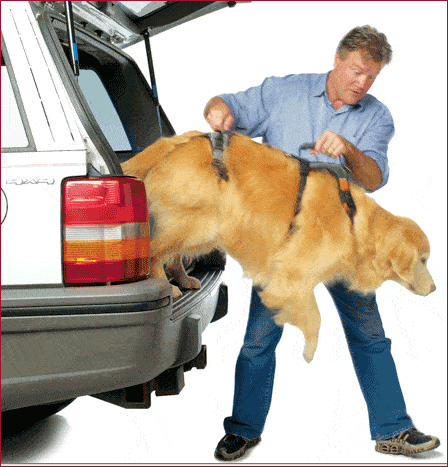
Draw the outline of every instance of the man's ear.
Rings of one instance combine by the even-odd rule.
[[[341,63],[342,59],[338,51],[335,53],[334,62],[334,68],[335,68]]]

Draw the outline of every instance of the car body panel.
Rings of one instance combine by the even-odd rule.
[[[69,175],[84,175],[86,171],[86,150],[82,151],[51,151],[38,156],[37,153],[2,153],[1,186],[8,204],[8,210],[2,223],[2,232],[1,250],[2,262],[1,266],[2,286],[15,285],[62,284],[61,248],[54,245],[61,245],[61,192],[60,188],[62,180]]]

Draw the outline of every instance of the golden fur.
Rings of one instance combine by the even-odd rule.
[[[254,142],[248,137],[236,133],[231,139],[223,158],[229,177],[228,181],[222,180],[212,166],[213,157],[210,142],[199,132],[190,132],[182,135],[161,139],[122,165],[123,172],[144,180],[151,211],[155,218],[157,230],[151,245],[151,276],[165,279],[164,264],[171,266],[178,285],[188,288],[200,287],[199,281],[186,275],[179,255],[198,257],[217,248],[238,260],[246,275],[253,279],[254,285],[263,288],[260,297],[266,306],[275,311],[274,319],[279,326],[289,322],[301,329],[305,338],[304,358],[311,362],[317,346],[320,318],[313,291],[317,284],[346,280],[352,289],[364,293],[374,292],[385,280],[394,280],[418,295],[426,295],[436,289],[425,264],[429,254],[429,243],[423,231],[410,219],[395,216],[383,209],[357,185],[349,184],[357,210],[353,225],[340,201],[336,179],[325,171],[313,171],[309,174],[299,214],[293,217],[300,175],[299,164],[275,148]],[[174,294],[179,296],[180,292],[175,286]]]

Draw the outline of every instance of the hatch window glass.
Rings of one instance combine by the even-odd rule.
[[[139,153],[160,138],[160,129],[158,115],[158,110],[152,95],[151,89],[141,71],[133,60],[123,52],[76,28],[76,37],[79,61],[80,75],[77,79],[79,87],[84,97],[80,102],[78,109],[90,131],[100,134],[107,140],[120,163],[125,161]],[[52,24],[64,52],[64,58],[69,59],[69,49],[67,43],[67,29],[64,23],[55,19]],[[175,133],[171,124],[161,108],[163,136],[168,136]]]
[[[101,129],[114,151],[129,151],[132,149],[120,118],[101,80],[95,71],[87,69],[88,70],[80,70],[80,74],[78,82],[93,114]]]
[[[28,147],[29,143],[16,99],[11,82],[7,67],[3,65],[1,67],[1,148],[23,148]]]

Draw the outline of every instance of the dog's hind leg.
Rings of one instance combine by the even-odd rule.
[[[312,361],[317,347],[321,318],[317,305],[313,291],[305,295],[288,297],[278,296],[266,290],[261,293],[260,297],[265,305],[275,313],[273,320],[280,326],[289,323],[297,327],[303,332],[305,340],[305,346],[303,356],[308,363]]]
[[[159,234],[151,243],[150,261],[151,265],[150,277],[154,278],[168,280],[165,272],[164,265],[170,262],[170,259],[180,256],[176,252],[174,245],[178,244],[179,239],[175,236],[171,236]],[[181,296],[183,294],[178,287],[172,285],[172,292],[174,298]]]
[[[300,302],[294,304],[291,310],[285,309],[280,312],[287,311],[288,315],[292,317],[289,322],[302,330],[305,340],[305,346],[303,356],[308,363],[312,361],[318,344],[318,336],[321,322],[321,318],[313,292],[306,297],[303,297]]]
[[[164,268],[164,262],[157,258],[151,257],[151,270],[150,277],[157,279],[163,279],[168,281]],[[171,284],[173,297],[176,298],[182,295],[182,293],[178,287]]]
[[[173,262],[168,266],[173,278],[178,285],[183,288],[188,289],[201,289],[201,283],[197,278],[189,276],[185,271],[181,255],[176,255]]]
[[[184,268],[182,260],[184,255],[193,258],[212,251],[215,247],[215,243],[207,244],[201,246],[185,248],[185,239],[181,240],[177,234],[170,234],[165,230],[156,237],[151,244],[151,277],[166,279],[164,264],[168,268],[175,282],[181,287],[187,289],[201,289],[201,282],[195,277],[188,276]],[[175,298],[183,294],[178,287],[172,285],[173,291],[173,295]]]

